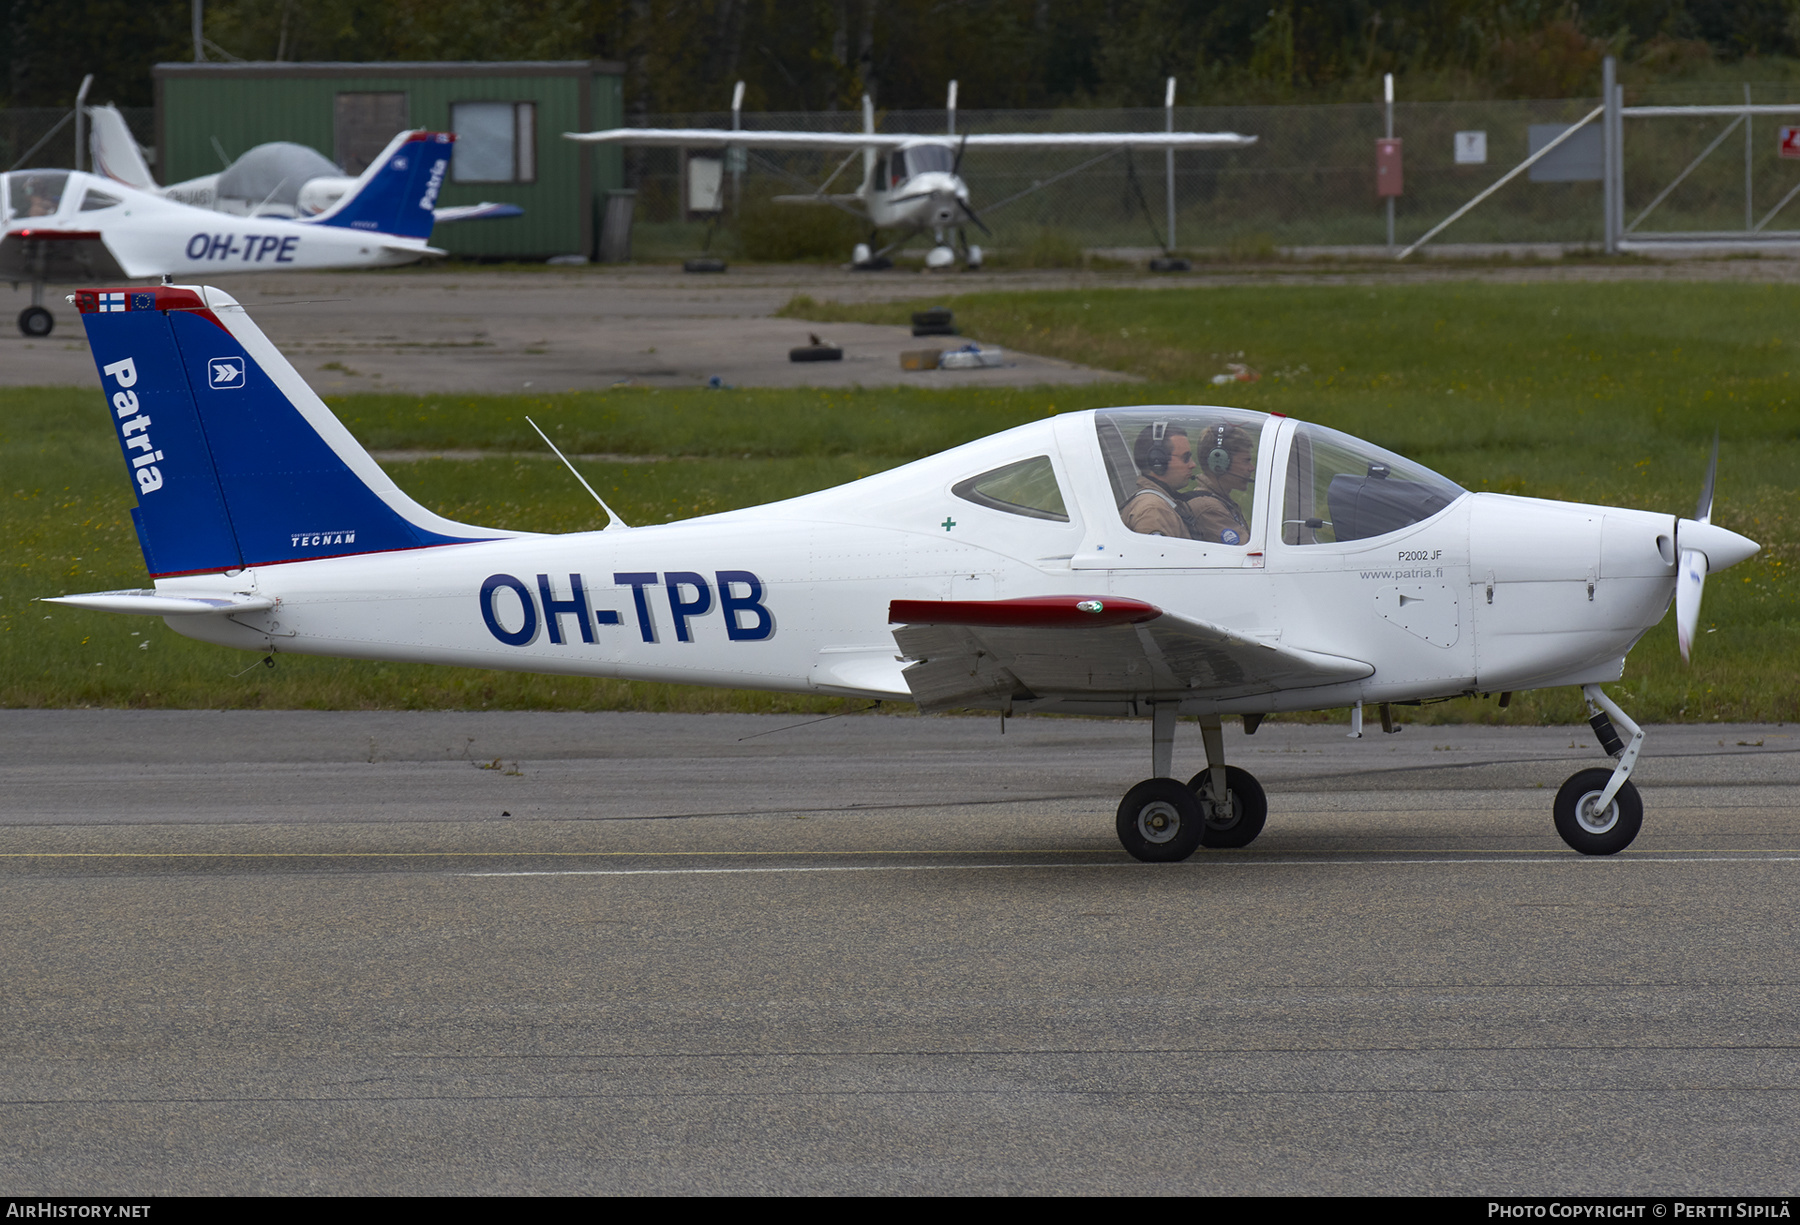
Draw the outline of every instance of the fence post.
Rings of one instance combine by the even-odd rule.
[[[1175,158],[1174,149],[1172,145],[1165,152],[1166,203],[1167,207],[1167,253],[1172,254],[1176,248],[1176,213]],[[1166,129],[1171,134],[1174,130],[1174,117],[1173,113],[1176,85],[1176,77],[1170,76],[1167,80],[1165,97]]]
[[[1745,110],[1744,120],[1745,132],[1744,172],[1745,190],[1745,223],[1744,228],[1747,233],[1753,229],[1753,142],[1752,129],[1753,119],[1749,110],[1752,98],[1750,84],[1746,81],[1743,85]]]
[[[1602,126],[1603,144],[1603,222],[1604,250],[1607,255],[1617,255],[1619,242],[1618,219],[1622,214],[1619,203],[1622,158],[1619,146],[1622,126],[1618,96],[1615,88],[1616,60],[1610,54],[1603,59],[1603,103],[1605,110]]]
[[[1385,137],[1392,141],[1394,134],[1394,86],[1392,73],[1386,73],[1384,77],[1385,115]],[[1386,202],[1386,231],[1387,245],[1390,253],[1395,246],[1395,196],[1389,195]]]

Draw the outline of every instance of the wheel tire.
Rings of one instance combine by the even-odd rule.
[[[1562,785],[1555,800],[1554,821],[1558,833],[1568,846],[1585,855],[1612,855],[1631,845],[1641,828],[1643,811],[1641,799],[1634,785],[1628,780],[1619,789],[1612,804],[1599,820],[1583,815],[1583,805],[1602,792],[1611,776],[1612,770],[1597,768],[1577,772]]]
[[[35,338],[41,338],[50,335],[54,327],[54,317],[50,311],[40,306],[31,306],[24,309],[18,317],[18,328],[24,336]]]
[[[1203,826],[1201,845],[1213,849],[1237,848],[1249,845],[1261,834],[1267,820],[1267,801],[1265,792],[1254,776],[1236,766],[1226,766],[1226,784],[1231,811],[1229,816],[1215,817],[1211,803],[1204,795],[1211,770],[1202,770],[1187,783],[1201,809]]]
[[[1148,264],[1149,271],[1162,273],[1181,272],[1191,271],[1192,266],[1190,261],[1184,258],[1176,257],[1155,257],[1150,260]]]
[[[1199,805],[1191,791],[1175,779],[1157,778],[1139,783],[1128,792],[1118,808],[1116,831],[1125,850],[1139,861],[1157,863],[1180,862],[1190,857],[1200,844],[1202,821]]]
[[[793,362],[809,362],[842,361],[843,350],[835,346],[821,345],[813,346],[809,345],[789,349],[789,360]]]
[[[697,257],[685,260],[683,266],[684,272],[691,273],[723,273],[727,271],[728,266],[725,260],[714,257]]]

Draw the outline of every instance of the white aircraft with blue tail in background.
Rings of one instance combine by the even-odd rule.
[[[55,321],[41,301],[47,283],[277,271],[380,267],[404,264],[447,253],[429,245],[437,196],[449,167],[454,135],[420,130],[399,133],[334,205],[315,216],[302,218],[240,216],[196,207],[80,171],[37,169],[0,174],[0,280],[32,284],[33,301],[17,319],[21,332],[34,338],[50,335]]]
[[[1758,544],[1711,523],[1713,475],[1694,517],[1475,492],[1369,442],[1288,417],[1223,407],[1135,406],[1070,413],[1021,426],[832,490],[686,521],[631,528],[610,511],[605,530],[547,536],[452,522],[421,507],[393,483],[229,295],[210,287],[87,289],[76,294],[137,503],[133,513],[152,587],[54,597],[62,606],[158,617],[184,636],[248,651],[429,663],[915,702],[922,708],[1142,716],[1150,727],[1151,775],[1125,793],[1114,826],[1126,851],[1144,861],[1181,861],[1203,847],[1244,847],[1264,829],[1268,802],[1255,777],[1227,762],[1223,720],[1238,717],[1248,734],[1270,713],[1349,708],[1358,735],[1364,708],[1453,698],[1579,686],[1609,765],[1576,772],[1555,796],[1553,825],[1570,848],[1594,856],[1622,851],[1639,832],[1643,803],[1630,780],[1645,734],[1601,688],[1620,678],[1628,651],[1675,605],[1684,655],[1692,642],[1704,577],[1755,555]],[[1181,715],[1198,719],[1206,764],[1185,782],[1173,773],[1174,730]]]

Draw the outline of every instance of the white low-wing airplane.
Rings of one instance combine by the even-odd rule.
[[[1711,478],[1696,517],[1469,492],[1443,477],[1355,437],[1281,416],[1228,408],[1151,406],[1076,412],[1022,426],[832,490],[678,523],[560,535],[523,534],[452,522],[424,509],[395,486],[229,295],[209,287],[79,291],[76,295],[138,500],[133,516],[154,588],[59,596],[65,606],[159,616],[185,636],[242,649],[915,701],[926,712],[956,708],[1149,716],[1153,776],[1131,788],[1116,813],[1119,839],[1140,860],[1181,861],[1201,846],[1245,846],[1262,830],[1268,806],[1254,777],[1226,761],[1221,719],[1240,715],[1248,733],[1270,712],[1353,707],[1407,702],[1565,685],[1582,687],[1614,767],[1578,771],[1555,798],[1555,828],[1576,851],[1611,855],[1636,837],[1643,809],[1630,777],[1644,734],[1601,690],[1682,587],[1680,637],[1691,640],[1703,577],[1754,555],[1758,544],[1710,523]],[[1198,716],[1208,765],[1186,783],[1173,776],[1172,735],[1179,715]]]
[[[930,230],[936,242],[926,260],[931,267],[953,264],[956,255],[946,238],[953,231],[969,268],[981,266],[982,249],[967,239],[965,222],[990,232],[971,205],[969,189],[959,173],[963,153],[969,149],[1019,148],[1160,149],[1222,149],[1247,147],[1258,138],[1234,133],[1134,132],[995,133],[936,136],[875,133],[872,100],[863,97],[863,133],[830,133],[768,130],[623,128],[563,135],[573,141],[652,147],[725,148],[800,151],[844,151],[863,154],[863,181],[853,192],[828,196],[826,190],[843,165],[813,194],[775,197],[781,202],[834,204],[863,211],[874,229],[900,230],[900,236],[879,251],[860,243],[851,256],[855,264],[868,267],[913,237]]]
[[[55,321],[41,303],[46,283],[250,271],[316,270],[400,265],[444,252],[427,244],[434,224],[433,207],[449,164],[453,134],[413,131],[399,133],[336,205],[314,217],[299,219],[235,216],[166,199],[91,174],[65,170],[25,170],[0,175],[0,280],[31,283],[34,302],[19,315],[19,328],[26,336],[48,336]]]
[[[290,142],[270,142],[251,148],[223,171],[163,187],[158,184],[121,113],[112,105],[88,108],[92,162],[96,172],[120,184],[198,207],[240,216],[306,218],[323,214],[359,183],[357,176],[348,176],[315,149]],[[523,211],[518,205],[485,202],[473,205],[435,207],[432,211],[436,224],[521,216]]]

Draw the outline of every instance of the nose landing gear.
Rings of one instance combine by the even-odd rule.
[[[1559,790],[1553,810],[1556,830],[1569,847],[1585,855],[1612,855],[1630,846],[1641,829],[1643,810],[1640,796],[1629,778],[1644,739],[1644,731],[1604,694],[1597,684],[1582,687],[1591,714],[1590,723],[1603,749],[1618,762],[1611,771],[1596,768],[1579,771],[1568,779]],[[1614,726],[1615,722],[1627,731],[1629,742],[1621,741]]]

